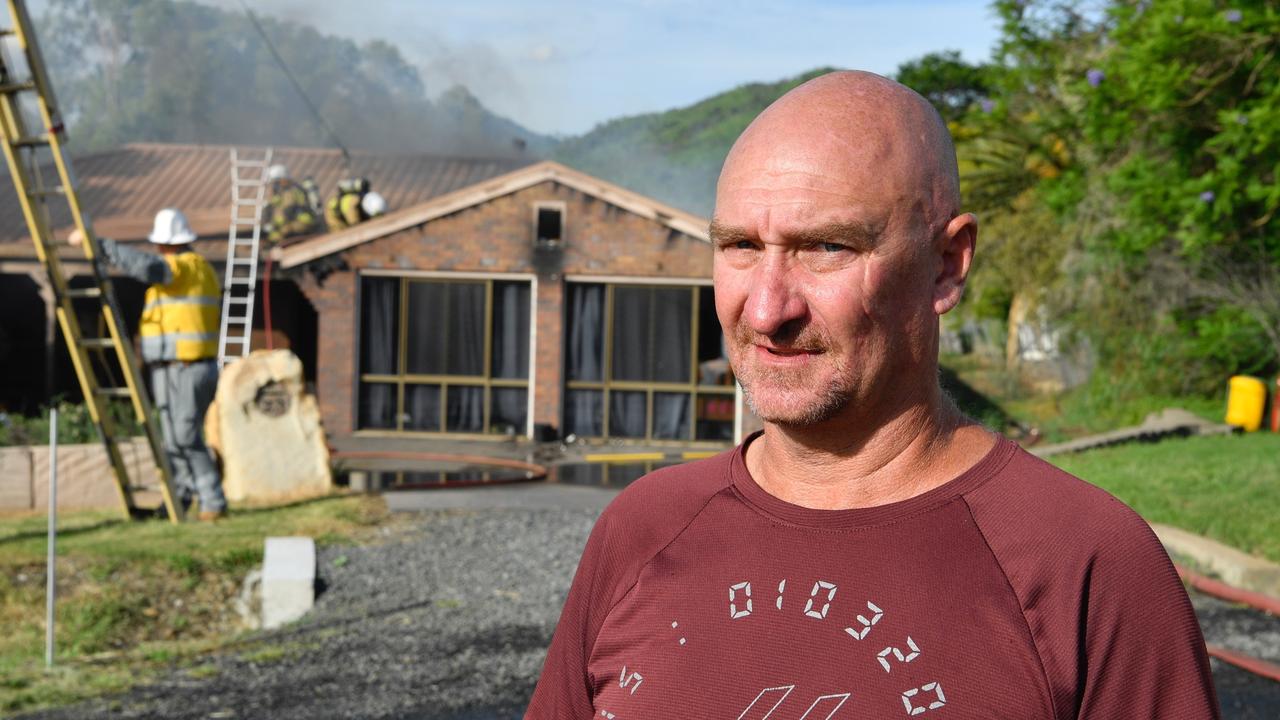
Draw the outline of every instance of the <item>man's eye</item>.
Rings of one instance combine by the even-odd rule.
[[[738,249],[746,250],[753,249],[754,245],[752,242],[743,240],[733,243],[731,247]]]
[[[825,252],[832,252],[830,253],[840,252],[846,249],[846,246],[836,243],[823,242],[818,244],[819,248]]]

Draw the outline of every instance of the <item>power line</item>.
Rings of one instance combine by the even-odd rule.
[[[349,168],[351,164],[351,158],[348,150],[325,120],[318,109],[305,92],[296,78],[270,39],[256,16],[248,6],[244,0],[239,0],[240,4],[273,57],[319,124],[328,135],[333,144],[341,151],[345,164]]]

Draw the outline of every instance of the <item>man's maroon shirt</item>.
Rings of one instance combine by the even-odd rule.
[[[834,511],[807,509],[779,500],[759,487],[744,466],[744,446],[709,459],[660,470],[627,487],[600,517],[586,546],[526,718],[538,718],[812,720],[925,716],[923,720],[1217,718],[1218,708],[1203,640],[1188,598],[1164,550],[1144,521],[1115,498],[1001,440],[981,461],[956,479],[909,500],[872,508]]]

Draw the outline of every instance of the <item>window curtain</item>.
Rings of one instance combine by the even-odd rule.
[[[614,286],[613,295],[611,379],[643,382],[651,379],[652,289],[647,287]],[[610,392],[609,411],[609,435],[616,437],[645,437],[647,428],[647,393],[615,390]]]
[[[653,438],[690,440],[691,398],[689,394],[681,393],[655,393],[653,404]]]
[[[490,430],[497,433],[512,433],[518,435],[526,434],[527,427],[527,390],[520,388],[495,387],[491,389],[492,405],[490,413]]]
[[[651,354],[652,314],[651,287],[614,286],[613,297],[611,380],[646,381],[651,379]]]
[[[598,381],[603,380],[603,316],[605,289],[604,285],[568,284],[569,303],[568,324],[567,380]]]
[[[691,378],[691,331],[692,297],[690,288],[671,287],[653,289],[652,380],[659,382],[689,382]],[[653,401],[653,437],[667,439],[690,439],[691,397],[683,393],[655,393]]]
[[[446,432],[466,432],[477,433],[482,432],[484,425],[483,411],[484,391],[483,386],[465,386],[453,385],[447,389],[447,421]]]
[[[451,375],[484,376],[485,288],[484,283],[448,283],[445,344],[447,348],[447,372]],[[465,386],[453,385],[447,389],[447,432],[482,432],[484,425],[484,388],[479,386]]]
[[[653,313],[651,352],[652,362],[650,379],[654,381],[686,383],[690,381],[691,341],[691,292],[689,288],[656,288],[652,290]]]
[[[493,286],[493,332],[491,370],[493,378],[527,379],[529,374],[530,316],[530,284],[522,282],[495,282]],[[493,387],[491,391],[490,428],[499,433],[513,432],[522,436],[527,430],[527,389]]]
[[[602,284],[567,284],[568,302],[568,324],[566,358],[566,380],[603,381],[603,320],[605,288]],[[565,394],[564,425],[565,433],[586,437],[598,437],[603,435],[603,393],[596,390],[567,390]]]
[[[404,393],[405,411],[404,429],[408,430],[431,431],[440,431],[440,402],[441,388],[436,385],[426,385],[406,384]]]
[[[485,320],[485,285],[481,283],[447,283],[448,290],[445,343],[447,350],[447,374],[454,375],[484,376]]]
[[[691,291],[686,287],[635,287],[615,286],[614,291],[612,379],[645,382],[690,382]],[[652,434],[656,438],[683,439],[688,437],[690,417],[688,394],[657,393],[654,398]],[[610,411],[610,435],[644,438],[648,418],[644,393],[623,393],[611,392]]]
[[[395,278],[365,277],[362,282],[361,329],[361,373],[366,374],[395,374],[398,345],[399,280]]]
[[[361,383],[358,412],[358,427],[365,429],[394,429],[396,425],[395,419],[396,385],[383,383]]]
[[[399,315],[399,280],[395,278],[366,277],[361,280],[361,303],[360,370],[361,374],[395,374],[397,370]],[[358,426],[364,428],[390,429],[395,427],[396,399],[395,385],[365,383],[360,384],[358,408]]]
[[[407,372],[411,374],[437,375],[446,373],[445,353],[448,344],[444,319],[447,299],[445,283],[410,281],[407,301],[406,356]]]
[[[646,437],[646,406],[647,400],[645,392],[634,392],[614,390],[610,392],[609,435],[615,437]]]
[[[528,377],[530,332],[530,287],[528,283],[495,282],[493,286],[494,304],[493,327],[492,376],[496,378],[522,379]]]

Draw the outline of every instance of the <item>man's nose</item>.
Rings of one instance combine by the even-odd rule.
[[[767,336],[776,335],[787,323],[803,318],[807,311],[807,305],[795,279],[795,274],[788,256],[780,253],[767,255],[757,267],[745,308],[744,313],[751,329],[758,334]]]

